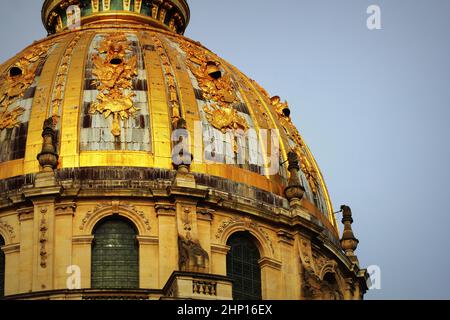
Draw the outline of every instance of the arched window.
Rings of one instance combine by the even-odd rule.
[[[232,234],[227,243],[231,248],[227,256],[227,276],[233,280],[233,300],[262,300],[261,285],[261,272],[259,264],[260,256],[259,250],[255,243],[255,239],[248,233],[242,232]]]
[[[97,289],[132,289],[139,288],[139,257],[137,239],[137,231],[131,222],[117,217],[112,217],[102,220],[94,229],[94,239],[92,249],[91,287]]]
[[[0,236],[0,297],[2,297],[4,296],[4,292],[5,274],[5,255],[3,251],[2,252],[1,247],[5,245],[4,239]]]
[[[323,283],[321,289],[321,291],[323,295],[323,299],[328,300],[343,300],[343,297],[339,289],[339,287],[336,279],[336,275],[331,273],[327,273],[324,277],[323,279]]]

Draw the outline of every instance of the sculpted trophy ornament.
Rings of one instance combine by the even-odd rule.
[[[21,58],[9,68],[6,74],[2,75],[0,79],[0,130],[3,130],[7,128],[11,129],[18,126],[20,123],[19,118],[25,111],[25,109],[19,106],[14,108],[13,110],[9,110],[9,107],[22,98],[23,98],[27,90],[31,87],[34,82],[41,57],[46,56],[51,45],[47,44],[43,44],[34,47],[25,52]]]
[[[139,110],[134,105],[133,98],[136,94],[132,92],[132,81],[137,75],[137,59],[135,56],[128,59],[127,54],[129,50],[130,42],[123,33],[115,33],[107,36],[101,42],[97,48],[98,54],[93,56],[94,69],[93,74],[96,78],[93,82],[99,92],[96,102],[92,104],[90,114],[101,113],[106,118],[113,115],[112,134],[118,138],[121,134],[121,127],[120,122],[133,116]]]
[[[188,57],[187,62],[189,68],[196,78],[202,91],[203,95],[205,99],[212,102],[210,106],[205,106],[204,109],[208,122],[215,128],[225,133],[229,130],[235,130],[240,129],[246,131],[249,127],[246,119],[240,115],[233,106],[238,103],[238,98],[235,93],[230,77],[220,69],[220,62],[215,60],[204,50],[202,50],[188,42],[180,40],[180,45],[183,51],[185,51]]]

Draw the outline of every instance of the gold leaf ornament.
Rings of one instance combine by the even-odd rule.
[[[133,98],[136,94],[132,92],[132,81],[137,75],[137,57],[135,56],[128,58],[127,54],[130,50],[130,41],[126,38],[125,34],[119,33],[113,33],[104,38],[96,49],[98,53],[92,57],[94,66],[93,73],[95,79],[93,82],[99,92],[95,102],[91,105],[90,114],[101,113],[106,118],[113,116],[112,133],[115,137],[121,136],[121,122],[135,115],[139,109],[134,106]]]
[[[36,76],[36,72],[39,66],[40,59],[46,55],[50,48],[51,44],[40,44],[26,51],[20,59],[12,65],[4,75],[0,79],[0,130],[3,130],[7,128],[11,129],[20,125],[20,121],[17,119],[26,111],[21,107],[17,107],[10,111],[8,108],[13,104],[22,98],[34,82]]]
[[[187,63],[189,68],[197,80],[205,99],[212,102],[211,106],[205,106],[203,110],[206,114],[206,118],[211,125],[224,133],[229,130],[241,129],[245,131],[249,128],[247,121],[244,117],[240,116],[238,112],[233,106],[239,102],[234,89],[231,79],[220,67],[220,62],[211,57],[206,50],[197,47],[186,41],[180,41],[180,47],[187,55]]]

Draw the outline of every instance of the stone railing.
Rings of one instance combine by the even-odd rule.
[[[166,299],[181,299],[204,300],[232,300],[232,280],[223,276],[204,274],[181,272],[174,272],[167,283],[163,291]]]

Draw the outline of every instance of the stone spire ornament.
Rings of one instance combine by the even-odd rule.
[[[180,133],[178,136],[178,140],[173,141],[173,153],[172,155],[173,165],[177,172],[175,179],[172,186],[183,187],[196,188],[196,184],[195,177],[190,171],[190,167],[193,160],[193,156],[189,150],[189,134],[187,130],[187,124],[185,118],[180,118],[175,125],[175,129]]]
[[[58,162],[59,156],[57,152],[56,145],[56,132],[54,128],[54,119],[51,117],[44,121],[43,129],[42,133],[43,141],[41,152],[37,155],[37,159],[40,165],[40,171],[36,175],[34,186],[37,188],[43,188],[54,187],[59,188],[56,179],[55,169],[57,169]]]
[[[38,154],[37,158],[42,168],[42,171],[47,172],[51,172],[57,168],[58,161],[59,157],[56,151],[55,144],[56,137],[56,133],[54,129],[53,118],[48,118],[44,123],[42,136],[43,138],[43,143],[41,152]]]
[[[299,160],[297,154],[294,152],[288,152],[288,160],[289,164],[288,169],[290,173],[290,177],[288,185],[284,191],[285,195],[289,202],[291,208],[296,208],[300,206],[300,203],[305,193],[305,189],[301,184],[298,174],[300,170]]]
[[[342,223],[344,224],[344,228],[343,235],[341,241],[341,246],[342,248],[353,263],[358,264],[358,260],[355,252],[359,244],[359,240],[355,236],[352,229],[352,224],[354,221],[352,217],[352,212],[350,207],[343,205],[341,208],[343,215]]]

